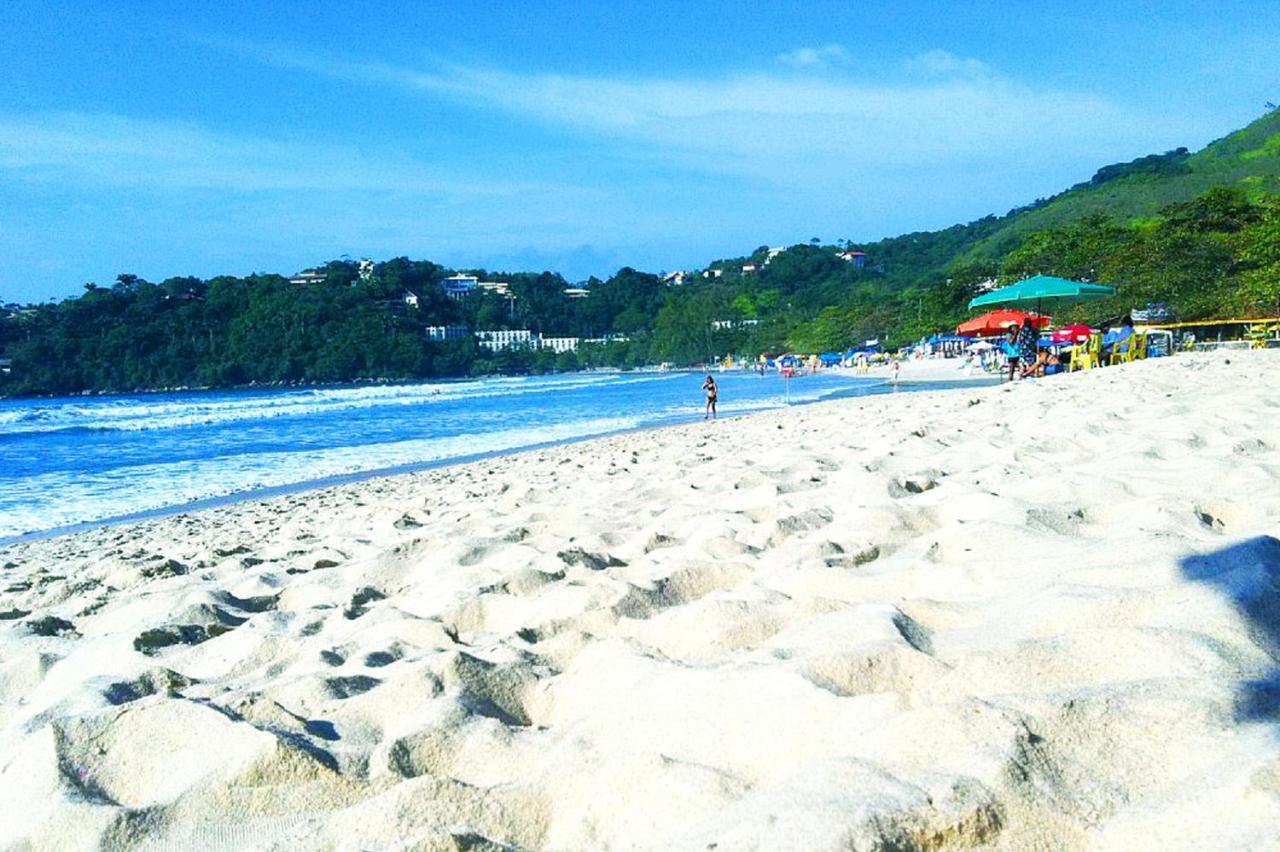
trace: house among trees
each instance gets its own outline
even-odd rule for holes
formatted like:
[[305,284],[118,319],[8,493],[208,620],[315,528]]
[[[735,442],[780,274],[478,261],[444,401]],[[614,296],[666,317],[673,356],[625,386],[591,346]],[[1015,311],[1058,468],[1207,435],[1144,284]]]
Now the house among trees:
[[542,337],[540,340],[540,348],[546,349],[550,349],[559,354],[566,352],[576,351],[579,341],[579,337]]
[[850,263],[856,268],[860,269],[865,267],[866,259],[866,253],[854,250],[848,250],[839,253],[839,257],[843,260]]
[[688,276],[686,272],[682,270],[676,270],[663,276],[663,283],[673,286],[680,286],[685,284]]
[[466,325],[458,324],[452,324],[443,326],[427,326],[424,331],[426,339],[432,341],[443,341],[463,339],[467,337],[469,333],[469,329]]
[[0,373],[7,374],[11,373],[12,365],[12,360],[8,358],[0,357]]
[[584,299],[589,297],[589,289],[582,287],[570,287],[562,289],[563,295],[569,299]]
[[475,275],[456,274],[443,280],[442,286],[446,295],[450,298],[461,299],[470,294],[476,289],[479,282]]
[[494,352],[510,349],[537,349],[539,340],[530,330],[525,329],[519,330],[490,330],[476,331],[475,336],[478,346]]
[[510,291],[510,284],[507,282],[479,281],[476,286],[481,290],[501,296],[514,298]]
[[744,264],[741,268],[742,275],[756,274],[761,268],[761,264],[752,262]]
[[308,269],[300,272],[289,279],[290,283],[296,285],[304,285],[323,284],[327,279],[326,274],[314,269]]
[[421,305],[422,300],[419,294],[413,290],[405,288],[402,294],[402,301],[411,309],[418,309]]

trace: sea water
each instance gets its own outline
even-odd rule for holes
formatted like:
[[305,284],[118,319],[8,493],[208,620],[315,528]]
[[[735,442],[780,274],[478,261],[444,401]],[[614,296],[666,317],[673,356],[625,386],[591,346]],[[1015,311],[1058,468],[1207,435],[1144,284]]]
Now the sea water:
[[[703,416],[702,374],[677,373],[586,373],[539,377],[496,377],[469,381],[297,389],[253,389],[0,401],[0,538],[162,510],[192,503],[345,476],[413,468],[653,425],[696,420]],[[884,381],[829,373],[784,380],[777,375],[719,373],[721,417],[840,396],[890,391]]]

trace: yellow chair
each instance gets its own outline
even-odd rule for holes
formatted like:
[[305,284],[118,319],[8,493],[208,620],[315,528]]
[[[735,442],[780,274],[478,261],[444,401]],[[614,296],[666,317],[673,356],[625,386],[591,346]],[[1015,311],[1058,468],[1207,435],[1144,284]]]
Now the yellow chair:
[[1092,368],[1101,367],[1102,338],[1099,333],[1092,333],[1086,343],[1077,343],[1072,349],[1068,369],[1071,373],[1081,369],[1087,370]]
[[[1117,364],[1128,363],[1146,357],[1146,332],[1135,332],[1125,340],[1112,345],[1112,349],[1109,359],[1109,365],[1113,366]],[[1125,347],[1123,351],[1118,350],[1121,345]]]
[[1132,340],[1129,353],[1129,361],[1143,360],[1147,358],[1148,342],[1148,332],[1145,331],[1135,334]]
[[1247,327],[1245,338],[1248,341],[1250,348],[1255,349],[1265,348],[1268,334],[1268,330],[1265,324],[1255,324]]

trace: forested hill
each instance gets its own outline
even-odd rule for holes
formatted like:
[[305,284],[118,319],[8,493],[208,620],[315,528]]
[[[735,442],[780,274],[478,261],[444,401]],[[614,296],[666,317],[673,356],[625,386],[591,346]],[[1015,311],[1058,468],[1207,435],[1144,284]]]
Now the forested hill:
[[1032,232],[1064,226],[1097,215],[1124,224],[1138,223],[1172,204],[1186,202],[1215,187],[1237,187],[1253,200],[1280,192],[1280,110],[1272,110],[1250,124],[1192,154],[1185,147],[1102,167],[1090,178],[1054,196],[1012,210],[1003,216],[992,216],[939,231],[914,233],[854,246],[883,261],[897,284],[908,285],[958,269],[988,274]]
[[[82,295],[53,304],[0,307],[0,395],[266,383],[403,379],[671,362],[689,364],[770,350],[837,351],[876,337],[893,346],[952,325],[967,315],[966,302],[993,276],[1003,281],[1041,272],[1116,284],[1118,298],[1077,308],[1068,318],[1097,319],[1159,301],[1183,318],[1280,314],[1280,117],[1274,112],[1196,153],[1180,149],[1102,168],[1089,180],[1023,208],[939,231],[916,233],[860,245],[796,245],[780,251],[763,246],[742,257],[717,260],[678,283],[626,267],[607,280],[572,286],[557,274],[464,270],[488,286],[456,300],[445,293],[452,270],[424,260],[397,258],[373,265],[333,260],[297,282],[276,274],[201,279],[181,276],[153,284],[127,273],[108,286],[87,285]],[[493,352],[477,344],[475,330],[513,330],[549,338],[577,338],[576,352],[550,346]]]

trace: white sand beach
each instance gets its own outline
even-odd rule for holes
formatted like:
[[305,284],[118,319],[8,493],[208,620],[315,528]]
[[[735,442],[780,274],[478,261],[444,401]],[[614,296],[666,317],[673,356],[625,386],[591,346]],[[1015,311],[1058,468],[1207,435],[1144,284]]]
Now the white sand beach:
[[1280,845],[1280,411],[1280,351],[1194,354],[1010,385],[850,399],[712,423],[698,422],[0,548],[0,848],[886,850],[1273,849]]

